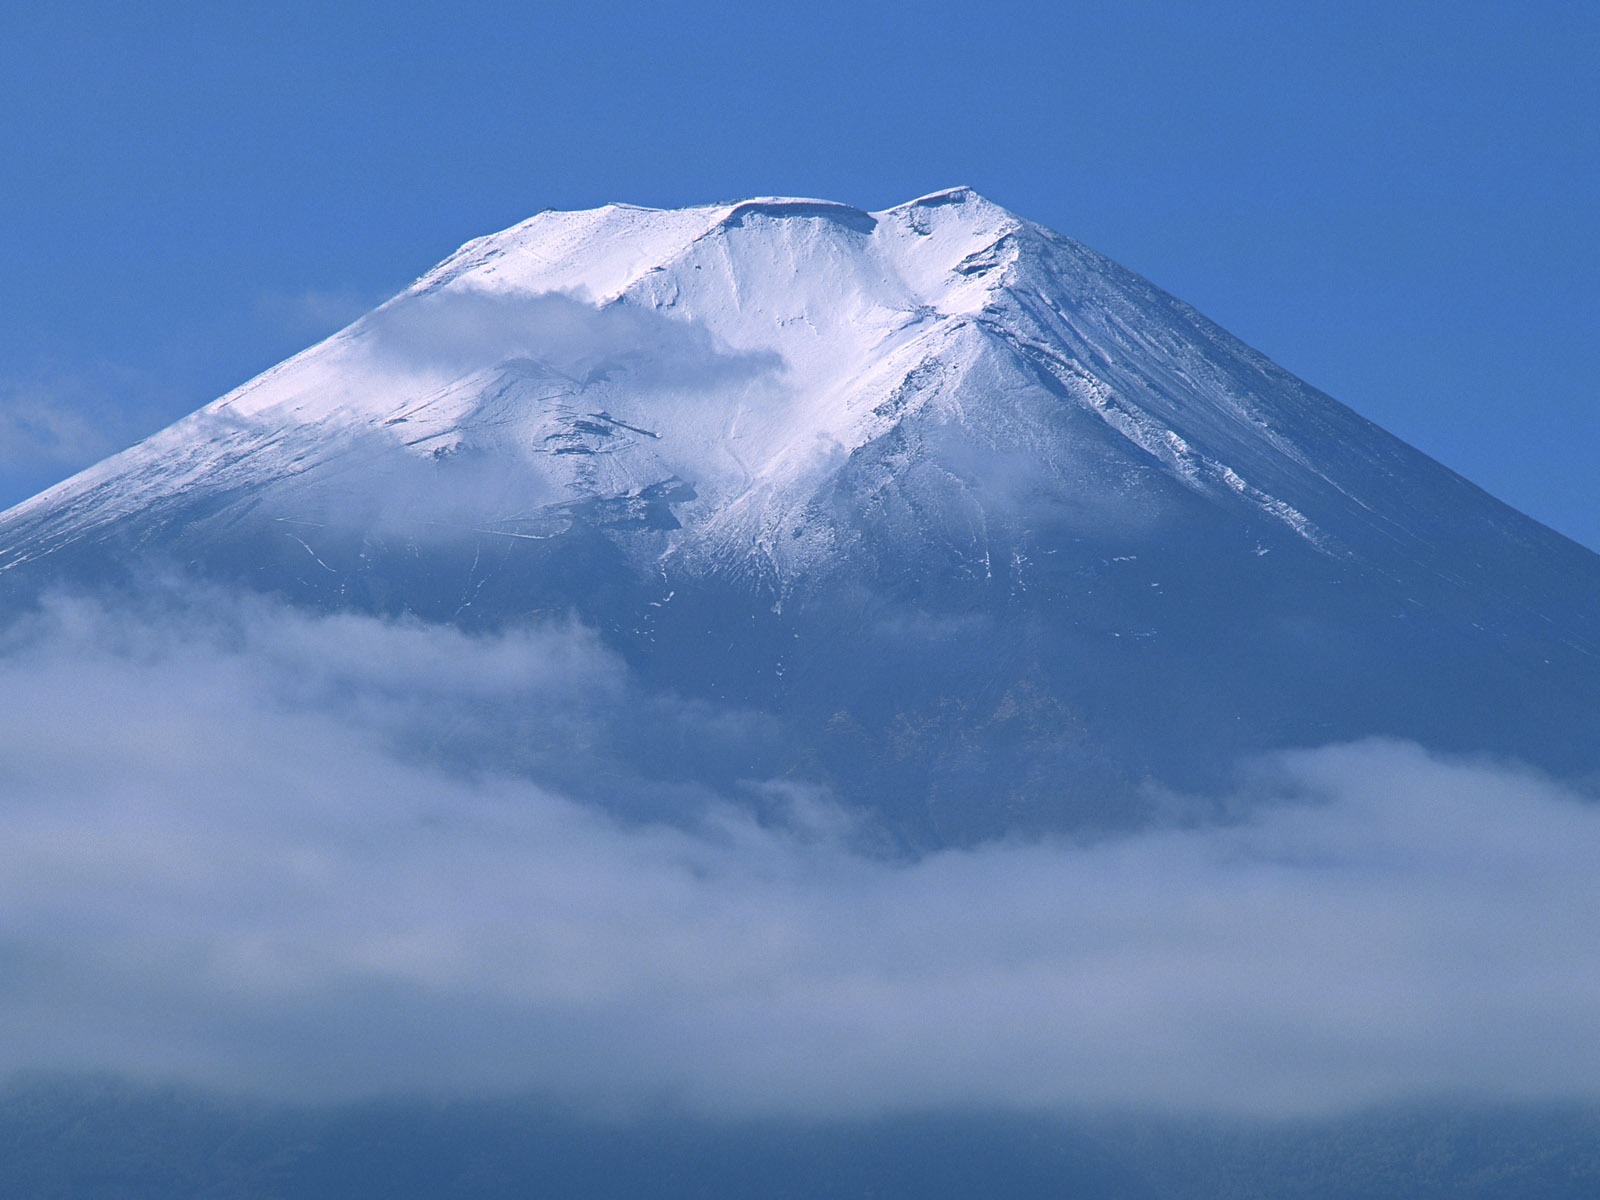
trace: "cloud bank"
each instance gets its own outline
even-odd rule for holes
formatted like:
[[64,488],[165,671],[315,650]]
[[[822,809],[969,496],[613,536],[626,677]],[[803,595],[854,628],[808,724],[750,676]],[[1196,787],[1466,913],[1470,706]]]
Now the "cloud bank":
[[[1522,1099],[1600,1096],[1600,907],[1593,902],[1600,810],[1580,790],[1501,764],[1439,760],[1408,744],[1370,743],[1288,754],[1266,763],[1229,818],[1088,842],[1004,842],[905,861],[864,850],[855,821],[819,792],[796,782],[752,781],[744,796],[666,788],[630,820],[567,798],[548,767],[562,746],[602,770],[608,721],[637,711],[625,669],[582,629],[558,625],[492,638],[352,616],[318,617],[211,595],[192,605],[124,612],[64,599],[4,635],[0,657],[0,1071],[93,1069],[295,1099],[521,1092],[596,1111],[840,1117],[944,1107],[1067,1112],[1119,1108],[1235,1114],[1318,1114],[1422,1095]],[[548,733],[549,750],[506,762],[472,741],[503,710]]]

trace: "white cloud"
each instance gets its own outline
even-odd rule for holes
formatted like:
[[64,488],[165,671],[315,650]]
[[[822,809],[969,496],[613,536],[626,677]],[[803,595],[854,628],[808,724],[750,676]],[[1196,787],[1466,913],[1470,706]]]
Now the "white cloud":
[[442,765],[429,731],[511,710],[601,769],[607,722],[637,713],[624,669],[581,630],[559,626],[492,639],[348,616],[319,618],[205,597],[201,609],[135,617],[64,602],[7,638],[0,674],[0,966],[0,1068],[96,1068],[302,1098],[440,1091],[529,1091],[608,1109],[671,1103],[702,1113],[841,1116],[953,1105],[1050,1111],[1118,1107],[1254,1113],[1315,1113],[1422,1095],[1600,1097],[1600,908],[1592,902],[1600,810],[1578,791],[1506,765],[1438,760],[1407,744],[1371,743],[1288,754],[1268,764],[1227,823],[1161,828],[1093,842],[1003,842],[903,861],[855,850],[850,820],[801,784],[765,785],[788,818],[759,822],[734,803],[695,808],[671,823],[627,821],[557,795],[535,753],[507,772],[467,753]]
[[0,510],[127,446],[159,420],[153,400],[158,391],[170,401],[169,388],[157,388],[152,380],[104,363],[80,367],[43,366],[30,373],[0,379]]
[[382,297],[367,296],[348,290],[309,289],[296,293],[272,293],[262,296],[257,306],[261,314],[273,320],[289,333],[320,338],[329,335],[356,320],[381,302]]
[[598,305],[570,294],[503,292],[461,289],[404,298],[375,313],[364,324],[377,352],[408,368],[425,367],[452,373],[473,370],[515,358],[535,361],[563,375],[582,380],[625,371],[634,385],[683,387],[749,379],[781,369],[781,360],[772,353],[736,352],[717,344],[704,325],[674,318],[660,311],[621,302]]
[[33,474],[81,467],[119,448],[119,442],[125,423],[117,419],[115,410],[97,388],[58,376],[46,380],[0,383],[0,470]]

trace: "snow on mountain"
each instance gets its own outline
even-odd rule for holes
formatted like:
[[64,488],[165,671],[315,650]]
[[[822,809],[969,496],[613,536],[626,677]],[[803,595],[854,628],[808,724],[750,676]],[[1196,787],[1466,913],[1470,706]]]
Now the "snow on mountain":
[[165,559],[321,606],[349,605],[477,626],[573,610],[617,645],[651,685],[775,716],[789,731],[754,757],[890,807],[932,838],[961,837],[1065,805],[1079,818],[1148,781],[1199,782],[1246,750],[1381,732],[1583,766],[1600,730],[1600,559],[1511,510],[1255,353],[1184,304],[1093,252],[959,187],[874,214],[823,200],[771,198],[671,211],[616,205],[579,213],[549,212],[467,245],[376,311],[164,431],[0,516],[0,584],[17,594]]
[[[250,382],[162,435],[19,508],[16,518],[69,502],[71,537],[171,498],[298,477],[343,457],[362,433],[418,458],[486,446],[539,463],[541,480],[559,481],[549,493],[630,495],[671,477],[694,478],[704,528],[718,557],[741,557],[753,538],[780,579],[820,547],[785,543],[796,513],[832,466],[931,404],[945,421],[1028,423],[1003,397],[1036,388],[1040,371],[1134,446],[1201,491],[1230,489],[1314,541],[1317,531],[1292,506],[1248,482],[1250,435],[1291,456],[1296,452],[1226,379],[1205,379],[1227,406],[1186,438],[1151,382],[1118,366],[1129,347],[1179,357],[1183,343],[1146,337],[1131,306],[1099,307],[1127,285],[1108,263],[957,188],[875,215],[827,202],[778,199],[669,212],[614,205],[588,213],[544,213],[499,235],[470,243],[369,318]],[[699,355],[676,380],[670,364],[641,390],[637,359],[665,351]],[[1046,426],[1026,448],[1058,457],[1064,448]],[[600,461],[560,464],[560,456],[585,454],[587,438],[604,440]],[[1195,386],[1180,356],[1159,382]],[[721,363],[728,377],[709,390],[699,375]],[[1131,404],[1091,372],[1106,367]]]

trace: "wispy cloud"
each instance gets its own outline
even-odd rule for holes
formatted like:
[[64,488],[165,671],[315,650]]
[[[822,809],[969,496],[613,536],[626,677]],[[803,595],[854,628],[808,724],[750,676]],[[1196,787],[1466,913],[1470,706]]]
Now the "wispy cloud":
[[327,336],[348,325],[379,304],[384,297],[363,294],[350,290],[309,288],[299,292],[272,292],[261,297],[256,305],[261,315],[278,324],[285,332],[300,336],[319,338]]
[[128,445],[160,420],[151,410],[152,383],[125,370],[102,364],[83,368],[43,367],[29,374],[0,379],[0,509],[8,506]]
[[405,298],[374,314],[365,325],[377,351],[406,365],[454,372],[481,369],[506,360],[527,359],[567,376],[586,380],[624,371],[636,386],[682,386],[747,379],[781,369],[781,360],[771,353],[737,351],[717,344],[705,326],[654,309],[618,302],[598,306],[581,297],[562,293],[494,292],[460,288]]
[[59,373],[28,381],[0,381],[0,470],[34,472],[81,467],[118,448],[125,431],[105,388]]
[[[1044,1110],[1124,1107],[1243,1113],[1322,1112],[1431,1093],[1506,1098],[1600,1095],[1600,911],[1592,901],[1600,809],[1581,791],[1504,764],[1439,760],[1408,744],[1370,743],[1289,754],[1266,763],[1232,819],[1090,841],[1003,842],[904,861],[863,851],[853,821],[818,790],[792,781],[759,783],[762,813],[702,788],[699,802],[631,819],[564,796],[550,765],[561,752],[604,771],[615,721],[674,718],[638,704],[625,668],[582,629],[559,625],[491,638],[349,616],[313,617],[211,595],[198,606],[123,612],[62,600],[7,635],[0,664],[0,835],[5,847],[0,883],[0,1068],[95,1068],[303,1098],[441,1091],[525,1091],[610,1110],[669,1104],[704,1113],[836,1116],[946,1106]],[[451,738],[463,723],[491,730],[507,711],[549,743],[511,762]]]

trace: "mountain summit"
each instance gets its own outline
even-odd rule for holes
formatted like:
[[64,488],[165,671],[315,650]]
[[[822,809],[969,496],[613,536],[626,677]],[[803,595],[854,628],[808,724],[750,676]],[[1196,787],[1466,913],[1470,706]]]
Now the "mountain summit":
[[1210,788],[1249,753],[1373,735],[1413,738],[1442,751],[1494,751],[1563,770],[1600,768],[1600,558],[1527,519],[1257,354],[1180,301],[1087,248],[958,187],[875,213],[823,200],[772,198],[670,211],[623,205],[539,216],[462,248],[378,310],[171,427],[0,516],[0,588],[15,606],[54,586],[105,587],[147,570],[178,568],[329,609],[346,607],[480,629],[575,614],[629,662],[644,697],[716,706],[740,718],[728,745],[641,748],[661,773],[812,781],[875,813],[912,844],[949,844],[1012,829],[1134,821],[1153,787]]

